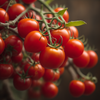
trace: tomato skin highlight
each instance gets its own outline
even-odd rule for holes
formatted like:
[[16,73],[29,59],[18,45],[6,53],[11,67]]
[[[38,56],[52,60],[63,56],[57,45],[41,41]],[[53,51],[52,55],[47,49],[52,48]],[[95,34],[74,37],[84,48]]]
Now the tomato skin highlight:
[[78,57],[73,59],[73,63],[78,67],[81,68],[85,68],[88,64],[90,60],[89,53],[88,55],[87,51],[83,51],[83,54],[82,52],[81,56]]
[[95,83],[91,82],[93,81],[86,80],[84,81],[85,87],[84,95],[90,95],[94,92],[96,88]]
[[88,50],[87,53],[89,54],[90,58],[90,60],[86,68],[91,68],[95,66],[97,64],[98,60],[98,56],[95,51],[91,50]]
[[75,58],[80,56],[83,52],[84,50],[84,46],[82,42],[80,40],[76,39],[70,39],[66,44],[64,50],[65,48],[65,55],[71,58]]
[[83,82],[76,80],[72,80],[69,85],[69,90],[72,96],[76,97],[80,97],[82,94],[83,96],[83,94],[85,90],[85,86]]
[[53,98],[57,95],[58,91],[58,88],[54,83],[50,82],[45,82],[42,87],[41,90],[43,95],[47,98]]
[[0,56],[2,54],[5,48],[5,44],[4,40],[0,37]]
[[16,74],[13,79],[13,81],[14,87],[18,90],[22,91],[26,90],[31,87],[32,82],[31,78],[26,78],[25,77],[25,82],[24,79],[23,79],[17,74]]
[[25,18],[25,19],[20,20],[17,27],[18,31],[18,33],[21,37],[25,38],[31,31],[39,31],[39,23],[34,19]]
[[40,63],[44,68],[49,69],[55,69],[61,66],[63,63],[65,59],[65,53],[63,49],[63,47],[61,47],[62,49],[57,48],[59,49],[57,49],[49,47],[47,47],[42,51],[41,51],[39,59],[40,61]]
[[0,80],[1,80],[5,79],[10,78],[11,75],[13,74],[14,70],[13,66],[10,64],[0,64]]
[[47,41],[46,37],[42,36],[42,34],[38,31],[33,31],[29,33],[26,37],[24,41],[24,46],[26,51],[34,53],[37,53],[45,49],[47,45]]

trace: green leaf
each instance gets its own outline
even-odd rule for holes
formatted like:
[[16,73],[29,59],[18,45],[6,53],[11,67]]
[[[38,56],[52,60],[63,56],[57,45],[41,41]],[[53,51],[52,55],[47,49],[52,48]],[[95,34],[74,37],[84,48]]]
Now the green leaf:
[[53,0],[46,0],[45,3],[49,5]]
[[61,10],[58,12],[56,13],[63,16],[64,12],[69,8],[64,8],[66,9]]
[[80,26],[85,24],[87,23],[81,20],[77,20],[79,21],[71,21],[67,23],[66,22],[66,27],[73,26]]

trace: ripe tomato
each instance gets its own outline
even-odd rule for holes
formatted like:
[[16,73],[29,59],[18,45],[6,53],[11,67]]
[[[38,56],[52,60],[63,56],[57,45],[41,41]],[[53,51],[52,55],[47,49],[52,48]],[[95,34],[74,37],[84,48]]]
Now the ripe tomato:
[[[68,22],[69,18],[69,14],[67,10],[66,10],[64,14],[63,15],[64,20],[67,22]],[[60,7],[57,8],[53,10],[56,12],[58,12],[64,9]]]
[[[0,8],[0,22],[5,23],[8,21],[9,21],[9,15],[8,14],[4,9]],[[3,27],[0,27],[1,30]]]
[[8,11],[9,19],[12,20],[13,20],[24,11],[25,11],[25,7],[21,4],[17,3],[15,4],[10,7],[9,7]]
[[65,29],[61,29],[53,30],[51,32],[52,37],[56,38],[57,39],[57,43],[60,42],[61,42],[61,36],[62,38],[62,46],[66,46],[64,45],[69,41],[70,35],[68,31],[64,28]]
[[2,8],[6,10],[6,9],[8,5],[8,0],[0,0],[0,8]]
[[84,46],[82,42],[80,40],[76,39],[70,39],[66,44],[64,50],[65,48],[65,52],[66,56],[71,57],[69,58],[74,58],[78,57],[82,54],[84,50]]
[[85,91],[85,87],[84,83],[78,80],[72,80],[69,85],[69,90],[72,96],[76,97],[80,97],[84,92]]
[[5,44],[4,40],[0,37],[0,56],[2,54],[5,48]]
[[41,96],[41,90],[40,89],[36,89],[32,87],[31,86],[28,90],[28,97],[31,99],[35,98],[36,99],[40,98]]
[[[24,67],[25,74],[28,71],[28,75],[31,76],[32,79],[36,79],[37,80],[37,79],[40,79],[44,75],[45,69],[40,64],[36,64],[35,66],[31,66],[30,64],[27,64]],[[30,66],[31,66],[31,67]]]
[[30,4],[36,1],[37,0],[22,0],[24,3],[29,4]]
[[21,52],[16,56],[12,56],[11,58],[14,63],[18,63],[22,61],[23,57],[23,53]]
[[13,79],[13,82],[14,86],[16,89],[21,91],[29,89],[31,86],[32,82],[31,78],[27,78],[23,79],[22,77],[17,74],[16,74]]
[[41,87],[43,83],[40,79],[38,80],[32,80],[32,87]]
[[27,19],[23,19],[19,21],[17,28],[18,28],[18,32],[21,37],[25,38],[27,34],[28,35],[31,31],[39,31],[39,24],[36,20],[32,19],[31,19],[25,18]]
[[40,53],[33,53],[31,57],[35,62],[39,62],[39,59]]
[[47,45],[47,41],[46,37],[42,36],[42,34],[38,31],[33,31],[29,33],[26,37],[24,41],[24,46],[26,51],[36,53],[41,51],[45,49]]
[[42,87],[41,90],[42,94],[46,97],[49,98],[53,98],[57,95],[58,91],[58,87],[53,83],[51,82],[45,82]]
[[[47,16],[46,14],[47,18],[52,18],[54,16],[51,14],[47,14]],[[49,19],[46,21],[49,23],[52,21]]]
[[70,36],[74,36],[72,37],[77,38],[79,34],[78,30],[75,26],[71,26],[67,28],[68,32],[69,30]]
[[61,76],[64,72],[64,67],[60,68],[59,69],[60,74]]
[[95,66],[97,64],[98,60],[98,56],[95,51],[91,50],[88,50],[87,53],[89,54],[90,60],[86,68],[91,68]]
[[60,75],[59,71],[55,71],[52,69],[45,69],[45,74],[44,72],[43,79],[46,81],[57,81],[59,79]]
[[12,65],[10,64],[0,64],[0,80],[6,79],[10,77],[13,73],[14,69]]
[[22,45],[23,45],[21,40],[16,36],[14,35],[10,35],[9,37],[5,39],[5,48],[11,49],[10,50],[10,54],[12,51],[12,56],[17,56],[22,50]]
[[[65,59],[65,53],[63,49],[63,47],[57,48],[57,49],[49,47],[47,47],[42,51],[41,51],[39,59],[40,61],[40,63],[44,68],[49,69],[55,69],[61,66],[63,63]],[[61,48],[62,48],[62,49],[61,50]]]
[[92,81],[86,80],[84,82],[85,88],[84,95],[88,95],[92,94],[95,90],[96,86],[95,85]]
[[85,68],[88,64],[90,60],[89,53],[88,55],[87,51],[83,51],[83,54],[82,52],[81,56],[78,57],[73,59],[73,63],[78,67],[81,68]]

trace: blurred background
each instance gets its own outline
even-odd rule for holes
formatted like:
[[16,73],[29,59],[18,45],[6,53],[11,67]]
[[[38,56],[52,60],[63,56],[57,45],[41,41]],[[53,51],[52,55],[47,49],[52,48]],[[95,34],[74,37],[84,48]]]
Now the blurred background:
[[82,20],[86,22],[87,24],[82,26],[78,26],[77,28],[79,32],[79,36],[84,35],[88,41],[89,45],[92,46],[94,45],[97,50],[96,53],[98,54],[99,60],[96,66],[91,69],[82,69],[82,71],[85,75],[86,74],[89,72],[90,72],[94,75],[92,76],[96,76],[98,80],[98,83],[96,83],[96,89],[94,93],[88,96],[84,96],[84,95],[78,98],[75,98],[71,96],[68,89],[70,81],[72,80],[72,78],[69,72],[66,70],[62,76],[62,80],[60,85],[59,86],[59,92],[57,96],[54,98],[50,100],[85,100],[83,99],[88,100],[100,100],[100,0],[55,0],[50,4],[51,6],[57,4],[60,6],[61,5],[66,5],[64,6],[68,7],[69,17],[69,21]]

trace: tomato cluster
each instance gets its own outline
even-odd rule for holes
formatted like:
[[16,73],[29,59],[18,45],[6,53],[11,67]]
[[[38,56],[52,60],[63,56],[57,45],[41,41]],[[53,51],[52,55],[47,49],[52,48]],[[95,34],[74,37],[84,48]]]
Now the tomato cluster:
[[[0,21],[2,24],[2,26],[0,26],[0,74],[0,80],[2,80],[12,78],[13,80],[13,84],[16,89],[20,91],[28,90],[28,94],[29,98],[38,98],[42,95],[46,97],[47,98],[52,98],[56,96],[58,92],[58,88],[55,83],[59,80],[61,75],[63,74],[69,58],[73,59],[73,64],[80,68],[90,68],[94,67],[97,63],[98,61],[98,57],[95,51],[91,50],[85,50],[85,47],[82,41],[78,39],[79,34],[77,28],[74,26],[65,27],[65,23],[67,23],[68,23],[69,19],[69,14],[67,10],[63,13],[62,17],[58,15],[58,19],[54,18],[53,20],[53,16],[59,12],[65,9],[60,7],[55,8],[52,12],[55,14],[42,14],[38,15],[35,11],[37,11],[38,10],[34,10],[35,7],[34,2],[36,2],[36,0],[22,0],[22,4],[21,5],[20,0],[16,0],[16,3],[11,6],[8,5],[9,1],[10,0],[0,0],[0,5],[6,4],[7,5],[6,9],[3,5],[0,9]],[[76,97],[78,97],[82,95],[83,94],[88,95],[92,93],[95,89],[95,84],[94,84],[89,80],[84,81],[84,83],[80,82],[82,81],[72,80],[69,86],[69,89],[72,95]],[[33,9],[33,11],[31,7],[28,11],[27,9],[30,5],[31,4],[33,8]],[[26,10],[27,10],[27,12],[23,14]],[[19,70],[16,69],[19,68]]]

